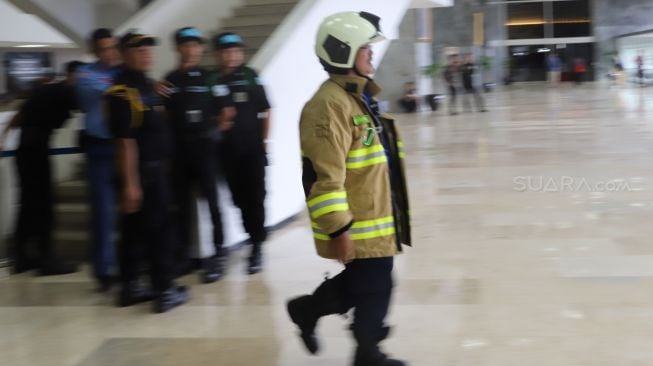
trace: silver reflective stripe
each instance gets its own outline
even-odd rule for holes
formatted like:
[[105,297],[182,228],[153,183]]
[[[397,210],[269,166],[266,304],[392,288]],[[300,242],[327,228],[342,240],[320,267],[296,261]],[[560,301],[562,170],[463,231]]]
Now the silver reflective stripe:
[[382,224],[369,227],[359,228],[354,228],[350,229],[350,233],[353,234],[360,234],[372,232],[395,227],[394,226],[394,222],[389,222],[391,223]]
[[361,162],[373,159],[378,157],[382,157],[385,156],[385,151],[382,151],[359,157],[353,157],[347,158],[347,163],[352,163]]
[[334,199],[328,200],[317,204],[311,207],[309,211],[314,212],[325,207],[340,204],[348,204],[348,202],[346,198],[338,198]]
[[191,86],[186,88],[188,92],[200,93],[204,93],[209,92],[209,88],[205,86]]

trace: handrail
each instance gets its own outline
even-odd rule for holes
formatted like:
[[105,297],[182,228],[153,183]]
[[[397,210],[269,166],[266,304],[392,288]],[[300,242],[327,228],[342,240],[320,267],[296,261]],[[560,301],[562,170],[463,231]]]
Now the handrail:
[[[82,148],[78,147],[64,147],[62,148],[53,148],[48,150],[48,156],[67,155],[74,155],[83,153]],[[0,158],[15,157],[18,150],[9,150],[7,151],[0,151]]]

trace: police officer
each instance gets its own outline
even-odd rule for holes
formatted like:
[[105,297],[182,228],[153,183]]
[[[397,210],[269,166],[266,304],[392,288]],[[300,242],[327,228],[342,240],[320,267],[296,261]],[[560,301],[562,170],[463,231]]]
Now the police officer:
[[388,336],[390,329],[383,324],[389,309],[393,286],[393,257],[401,252],[401,243],[409,245],[411,241],[408,214],[408,200],[402,160],[404,154],[396,126],[391,118],[380,113],[375,96],[381,89],[368,77],[373,74],[371,43],[385,39],[380,31],[380,18],[370,13],[343,12],[327,17],[319,28],[316,46],[317,54],[330,77],[306,105],[301,115],[300,132],[304,166],[303,181],[319,256],[338,260],[345,265],[345,270],[335,277],[327,280],[311,294],[289,301],[288,309],[291,319],[300,328],[302,340],[311,354],[319,350],[315,330],[319,318],[331,314],[343,314],[354,308],[354,321],[351,329],[358,345],[353,366],[403,366],[404,362],[388,358],[379,349],[378,344]]
[[[172,222],[170,215],[171,194],[166,162],[170,155],[170,130],[164,118],[165,108],[161,99],[154,93],[152,81],[145,75],[152,67],[152,47],[156,43],[153,37],[129,32],[121,40],[120,45],[124,61],[124,69],[116,78],[116,85],[109,89],[106,96],[108,120],[117,145],[118,166],[120,182],[121,209],[123,213],[122,244],[120,257],[122,288],[117,302],[120,307],[155,299],[153,311],[160,313],[167,311],[186,302],[188,298],[185,288],[176,286],[173,282],[174,270],[172,242],[169,229]],[[139,285],[140,266],[143,252],[149,261],[153,293]]]
[[[76,61],[66,64],[66,78],[63,82],[45,84],[36,88],[7,126],[0,136],[0,151],[10,129],[20,127],[21,131],[19,145],[16,156],[16,163],[20,186],[20,203],[14,243],[14,264],[12,272],[16,274],[37,268],[40,275],[56,275],[72,273],[77,270],[75,265],[58,261],[55,257],[52,239],[54,220],[53,210],[54,198],[52,188],[52,177],[49,156],[49,147],[51,135],[55,129],[59,129],[72,116],[72,112],[78,108],[74,86],[76,69],[83,63]],[[33,238],[38,244],[38,250],[32,252],[28,246]],[[30,252],[39,253],[35,258]]]
[[179,67],[168,74],[165,78],[169,93],[166,103],[173,125],[175,140],[174,178],[180,236],[177,257],[182,266],[189,266],[189,244],[191,240],[191,212],[194,186],[199,188],[201,195],[207,200],[212,220],[215,255],[204,260],[201,280],[206,283],[216,282],[222,275],[226,259],[226,253],[223,248],[223,232],[217,194],[216,167],[216,141],[218,116],[221,110],[231,104],[230,96],[214,97],[208,85],[207,72],[199,66],[204,50],[204,40],[200,31],[191,27],[185,27],[175,32],[174,39],[180,59]]
[[270,123],[270,106],[263,86],[256,72],[244,64],[244,43],[239,35],[231,33],[218,34],[215,40],[216,57],[220,68],[211,83],[218,96],[231,95],[236,109],[235,118],[223,126],[224,136],[220,149],[221,163],[236,206],[240,208],[245,230],[250,236],[252,247],[248,265],[248,274],[255,274],[262,270],[262,245],[266,239],[264,199],[266,194],[265,187],[266,147]]

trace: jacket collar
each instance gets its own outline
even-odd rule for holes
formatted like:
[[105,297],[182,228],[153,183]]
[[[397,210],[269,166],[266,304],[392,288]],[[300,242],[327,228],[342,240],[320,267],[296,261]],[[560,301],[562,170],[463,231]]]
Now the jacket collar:
[[371,79],[366,78],[358,76],[340,75],[334,74],[330,74],[330,80],[334,82],[350,93],[360,97],[366,89],[373,97],[377,95],[381,92],[381,88]]

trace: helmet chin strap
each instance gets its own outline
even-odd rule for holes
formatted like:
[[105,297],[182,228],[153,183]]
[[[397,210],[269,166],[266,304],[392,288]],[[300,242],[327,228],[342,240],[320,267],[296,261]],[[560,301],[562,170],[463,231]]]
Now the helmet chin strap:
[[360,72],[356,66],[357,65],[354,65],[353,70],[358,76],[365,78],[369,80],[371,80],[371,77],[367,76],[369,75],[364,75],[364,74]]

